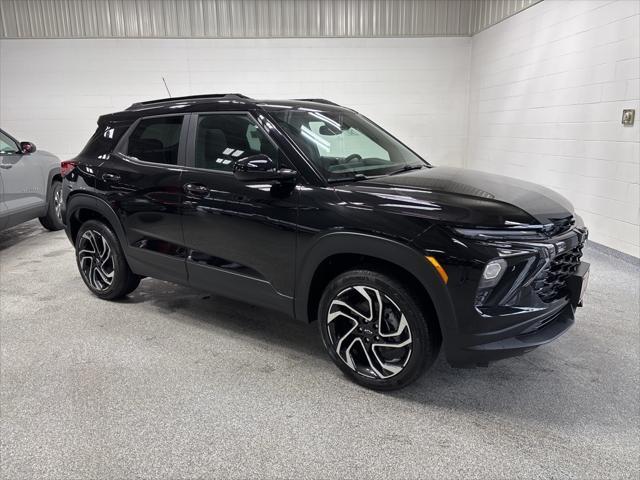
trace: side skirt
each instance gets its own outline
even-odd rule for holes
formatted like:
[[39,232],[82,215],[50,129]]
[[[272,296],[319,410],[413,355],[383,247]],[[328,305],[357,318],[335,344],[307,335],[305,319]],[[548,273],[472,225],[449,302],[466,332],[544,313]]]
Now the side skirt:
[[293,317],[294,313],[294,307],[293,298],[279,293],[273,287],[268,281],[212,266],[206,266],[187,260],[187,267],[190,286],[254,305],[272,309]]

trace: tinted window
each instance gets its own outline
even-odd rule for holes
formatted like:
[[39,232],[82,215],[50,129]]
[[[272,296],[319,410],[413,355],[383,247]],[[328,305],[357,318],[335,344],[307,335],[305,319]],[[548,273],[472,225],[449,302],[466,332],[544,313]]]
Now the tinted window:
[[82,155],[97,157],[111,153],[117,142],[127,129],[129,125],[99,125],[97,129],[83,150]]
[[210,115],[199,115],[196,137],[195,160],[194,167],[226,171],[232,171],[234,162],[241,158],[262,153],[267,155],[278,164],[279,160],[279,153],[277,149],[256,125],[250,117],[244,114],[214,114]]
[[0,132],[0,154],[13,153],[17,153],[19,149],[15,142],[11,138],[4,134],[5,133]]
[[127,150],[126,154],[147,162],[175,165],[178,163],[178,152],[183,116],[173,116],[169,117],[146,118],[140,121],[131,134],[128,140]]

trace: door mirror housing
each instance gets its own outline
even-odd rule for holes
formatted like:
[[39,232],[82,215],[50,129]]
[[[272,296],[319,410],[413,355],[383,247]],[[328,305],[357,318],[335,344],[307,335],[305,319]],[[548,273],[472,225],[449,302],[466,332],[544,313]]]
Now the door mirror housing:
[[36,152],[36,145],[30,142],[20,142],[20,152],[23,154],[28,154]]
[[233,172],[236,179],[243,182],[271,182],[288,183],[295,182],[298,175],[297,171],[283,168],[278,169],[276,163],[268,156],[264,154],[258,154],[240,159],[233,165]]

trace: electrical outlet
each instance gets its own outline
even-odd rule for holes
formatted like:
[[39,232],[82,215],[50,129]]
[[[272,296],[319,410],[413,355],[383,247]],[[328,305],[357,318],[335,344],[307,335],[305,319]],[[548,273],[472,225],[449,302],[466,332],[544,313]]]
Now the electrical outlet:
[[622,119],[622,125],[627,126],[632,126],[634,123],[635,114],[635,110],[633,109],[625,109],[623,110]]

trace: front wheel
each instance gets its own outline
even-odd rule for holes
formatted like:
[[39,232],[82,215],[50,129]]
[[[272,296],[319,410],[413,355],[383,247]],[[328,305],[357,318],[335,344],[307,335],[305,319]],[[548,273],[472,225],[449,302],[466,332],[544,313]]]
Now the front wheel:
[[100,298],[110,300],[120,298],[130,293],[137,288],[141,278],[130,270],[119,242],[113,231],[101,221],[89,220],[81,226],[76,238],[76,257],[78,268],[83,280],[92,293]]
[[39,220],[42,226],[51,231],[56,231],[64,228],[64,224],[62,220],[62,183],[56,179],[51,185],[49,190],[48,207],[46,215],[39,218]]
[[376,390],[392,390],[404,387],[416,380],[435,359],[439,349],[440,337],[434,318],[430,317],[424,303],[413,298],[413,290],[395,277],[371,270],[352,270],[338,276],[328,284],[320,301],[318,322],[323,342],[331,358],[341,370],[357,383]]

